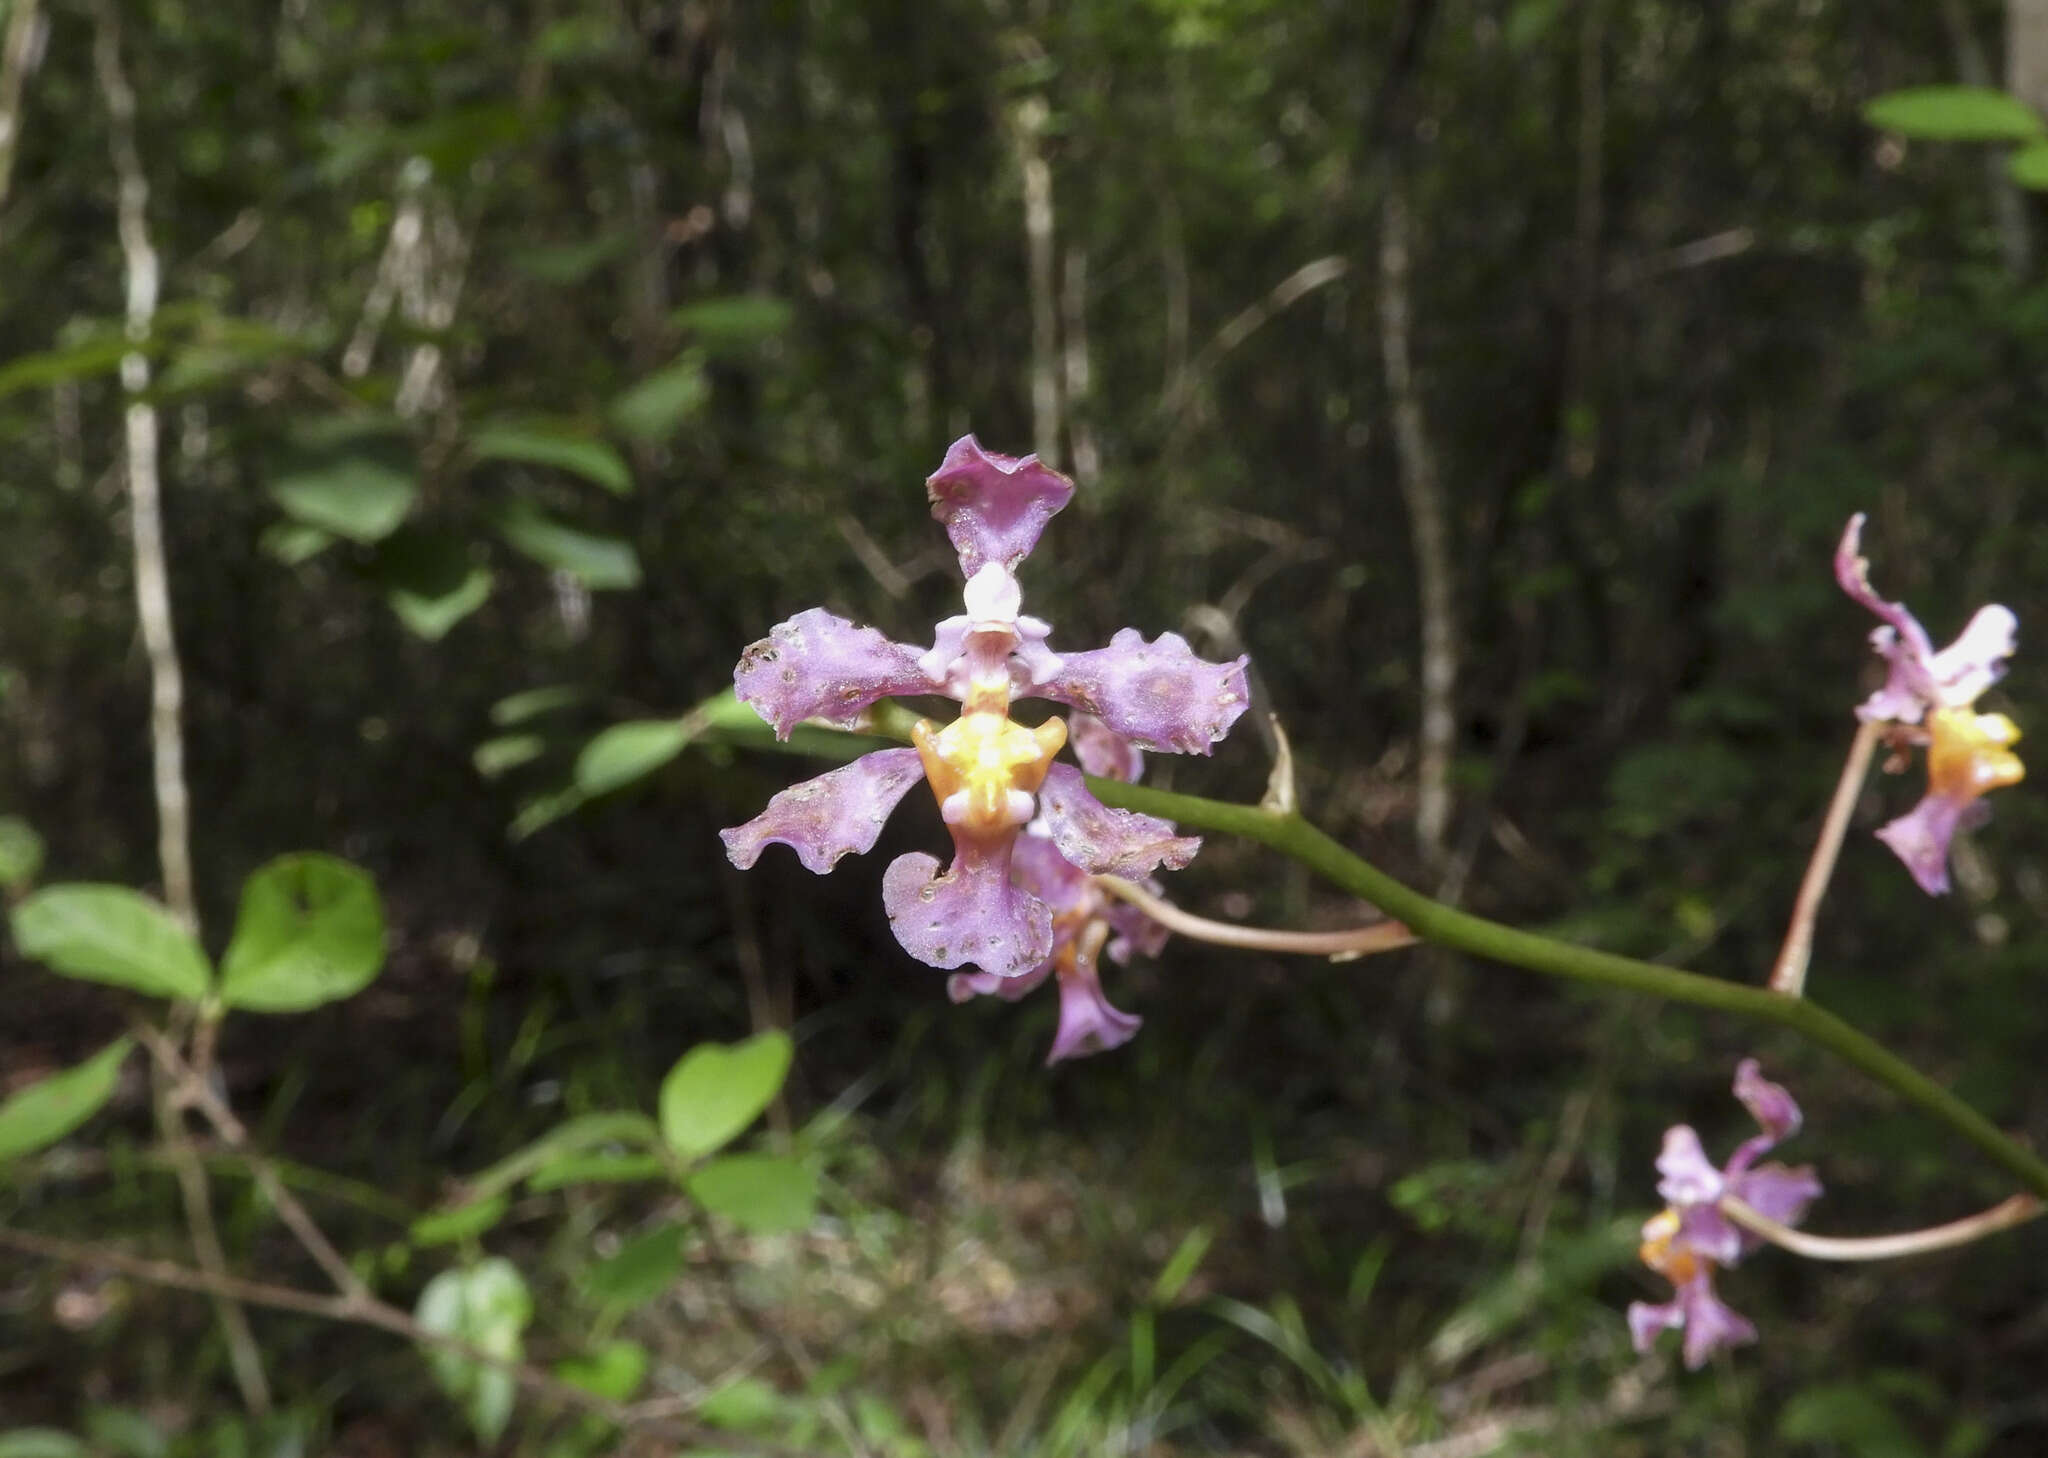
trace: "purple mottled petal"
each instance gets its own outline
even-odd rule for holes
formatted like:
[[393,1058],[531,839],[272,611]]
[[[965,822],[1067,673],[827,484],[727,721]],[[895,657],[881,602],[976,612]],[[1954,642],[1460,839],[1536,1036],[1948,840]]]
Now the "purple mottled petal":
[[1715,1293],[1709,1276],[1704,1272],[1678,1287],[1678,1303],[1682,1309],[1684,1330],[1683,1355],[1687,1370],[1697,1370],[1719,1349],[1756,1341],[1757,1331],[1753,1324],[1723,1303]]
[[1035,455],[1018,458],[987,452],[971,433],[952,444],[940,468],[926,480],[934,516],[945,526],[967,577],[991,562],[1013,570],[1034,547],[1048,520],[1067,504],[1074,490],[1071,480],[1043,465]]
[[1890,627],[1872,633],[1872,646],[1890,662],[1887,683],[1860,707],[1857,715],[1867,721],[1919,722],[1926,704],[1933,701],[1935,686],[1930,665],[1933,654],[1932,644],[1921,624],[1903,604],[1882,600],[1868,582],[1868,563],[1860,554],[1860,533],[1866,517],[1858,512],[1848,523],[1835,556],[1835,573],[1840,586],[1854,600],[1884,621]]
[[1124,628],[1113,635],[1109,647],[1065,655],[1063,669],[1035,691],[1099,718],[1106,726],[1141,748],[1207,754],[1244,710],[1249,700],[1244,657],[1220,665],[1199,658],[1181,636],[1168,632],[1149,644],[1136,629]]
[[1763,1077],[1758,1060],[1750,1058],[1739,1061],[1733,1085],[1733,1092],[1766,1134],[1779,1142],[1797,1132],[1804,1120],[1799,1105],[1784,1087]]
[[[1129,903],[1117,900],[1104,909],[1103,918],[1115,933],[1107,947],[1107,955],[1120,965],[1127,963],[1134,952],[1149,957],[1157,957],[1171,936],[1166,928]],[[1144,887],[1156,894],[1164,890],[1155,882],[1147,881]]]
[[1659,1194],[1676,1207],[1707,1204],[1719,1198],[1723,1185],[1721,1173],[1707,1160],[1697,1134],[1690,1126],[1680,1125],[1666,1129],[1656,1168],[1662,1177],[1657,1187]]
[[1743,1252],[1743,1232],[1711,1203],[1679,1207],[1679,1226],[1671,1244],[1674,1251],[1682,1250],[1720,1265],[1730,1265],[1739,1260]]
[[1121,1012],[1108,1002],[1093,966],[1083,964],[1059,977],[1060,1008],[1058,1028],[1047,1062],[1048,1066],[1061,1061],[1115,1048],[1133,1038],[1143,1023],[1141,1017]]
[[1053,970],[1053,961],[1049,958],[1030,971],[1015,977],[998,977],[985,972],[952,973],[947,980],[948,995],[954,1003],[963,1003],[977,996],[993,996],[1012,1003],[1040,987]]
[[1056,916],[1082,909],[1099,898],[1090,883],[1089,874],[1064,856],[1051,837],[1043,820],[1038,820],[1018,837],[1014,846],[1011,873],[1012,880],[1048,905]]
[[920,650],[890,641],[875,629],[857,625],[815,607],[795,615],[745,651],[735,670],[736,692],[785,740],[798,722],[813,717],[850,728],[862,710],[886,695],[931,693],[939,686],[919,668]]
[[2005,674],[2006,662],[2015,653],[2016,617],[2008,608],[1994,604],[1979,609],[1956,640],[1931,658],[1929,669],[1944,707],[1967,707]]
[[[1772,1162],[1729,1179],[1728,1192],[1766,1217],[1787,1225],[1796,1225],[1802,1220],[1809,1205],[1824,1192],[1811,1166],[1790,1167]],[[1747,1231],[1741,1231],[1741,1245],[1745,1252],[1753,1250],[1763,1243],[1761,1238]]]
[[1200,847],[1200,838],[1175,836],[1171,823],[1153,816],[1106,807],[1089,792],[1080,771],[1066,764],[1052,764],[1039,794],[1039,813],[1063,856],[1086,872],[1138,879],[1163,864],[1172,870],[1184,867]]
[[1675,1300],[1659,1306],[1639,1301],[1631,1303],[1626,1313],[1634,1350],[1639,1354],[1647,1354],[1653,1349],[1656,1339],[1663,1331],[1682,1327],[1685,1319],[1681,1304]]
[[1143,753],[1124,736],[1111,729],[1100,718],[1076,709],[1068,715],[1069,742],[1084,771],[1091,775],[1134,783],[1143,775]]
[[1875,834],[1900,858],[1921,888],[1929,895],[1943,895],[1950,889],[1947,865],[1952,840],[1971,810],[1974,802],[1955,796],[1930,793],[1924,796],[1913,810],[1881,827]]
[[871,850],[887,819],[908,789],[923,778],[923,769],[916,749],[885,749],[868,754],[843,767],[778,792],[759,816],[743,825],[720,832],[732,863],[743,870],[752,866],[768,843],[781,843],[794,848],[804,866],[818,875],[829,871],[842,855]]
[[1029,972],[1049,955],[1053,941],[1051,914],[1045,904],[1009,880],[1013,836],[988,841],[955,832],[955,859],[942,875],[936,858],[918,852],[901,856],[888,867],[883,880],[884,904],[899,942],[911,955],[932,966],[949,969],[971,963],[997,977],[1017,977]]

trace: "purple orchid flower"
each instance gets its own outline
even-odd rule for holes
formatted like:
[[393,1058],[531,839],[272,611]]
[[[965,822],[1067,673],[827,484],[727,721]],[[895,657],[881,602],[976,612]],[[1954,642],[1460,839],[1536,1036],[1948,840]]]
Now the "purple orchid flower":
[[1868,583],[1868,563],[1860,554],[1860,533],[1866,517],[1860,513],[1850,519],[1834,558],[1837,580],[1848,595],[1883,621],[1871,634],[1872,647],[1889,664],[1886,682],[1855,711],[1865,723],[1895,725],[1895,740],[1926,745],[1929,788],[1915,808],[1875,832],[1902,860],[1923,890],[1935,895],[1949,891],[1948,860],[1953,836],[1989,817],[1979,798],[1989,791],[2020,782],[2025,769],[2010,747],[2021,736],[2011,719],[2001,714],[1977,715],[1975,700],[2002,677],[2015,645],[2016,617],[1996,603],[1978,609],[1955,642],[1937,652],[1924,628],[1902,603],[1883,601]]
[[791,845],[806,868],[822,874],[844,854],[872,849],[889,814],[920,776],[930,784],[955,847],[950,867],[918,851],[898,857],[883,875],[884,902],[898,941],[916,958],[941,969],[973,964],[995,978],[1024,977],[1054,953],[1053,913],[1045,899],[1012,874],[1020,830],[1037,817],[1061,855],[1085,873],[1142,877],[1160,865],[1184,866],[1200,844],[1160,819],[1105,807],[1090,794],[1078,769],[1053,762],[1068,733],[1058,718],[1029,729],[1009,718],[1014,699],[1046,698],[1086,712],[1136,748],[1206,754],[1246,707],[1245,658],[1221,665],[1202,660],[1173,632],[1147,643],[1133,628],[1119,631],[1106,648],[1062,655],[1050,649],[1048,624],[1023,614],[1016,569],[1072,494],[1072,483],[1031,456],[1016,458],[986,452],[971,435],[956,441],[927,483],[934,516],[946,527],[965,576],[964,613],[938,623],[932,648],[923,651],[815,608],[797,614],[743,653],[735,672],[736,691],[784,738],[806,717],[850,728],[871,704],[895,694],[941,694],[961,703],[961,716],[943,727],[922,720],[913,731],[914,748],[881,750],[775,795],[761,816],[721,834],[734,865],[748,868],[770,842]]
[[1668,1128],[1656,1166],[1661,1177],[1657,1190],[1670,1204],[1644,1224],[1640,1259],[1674,1285],[1674,1298],[1666,1304],[1632,1303],[1626,1313],[1635,1349],[1646,1354],[1664,1329],[1682,1329],[1684,1365],[1696,1371],[1718,1349],[1754,1341],[1758,1334],[1753,1324],[1720,1301],[1712,1285],[1714,1267],[1732,1267],[1762,1242],[1722,1214],[1718,1203],[1728,1195],[1782,1224],[1796,1224],[1822,1189],[1810,1166],[1755,1165],[1755,1160],[1799,1129],[1803,1116],[1786,1089],[1763,1078],[1754,1058],[1738,1064],[1733,1090],[1763,1131],[1742,1143],[1723,1167],[1716,1169],[1707,1159],[1695,1130],[1685,1124]]
[[[1053,912],[1053,947],[1045,960],[1021,975],[1005,979],[985,973],[956,973],[948,979],[948,995],[957,1003],[985,994],[1015,1002],[1054,976],[1060,995],[1059,1023],[1046,1065],[1118,1047],[1137,1034],[1143,1019],[1114,1008],[1102,989],[1098,963],[1106,941],[1109,956],[1121,966],[1136,952],[1155,957],[1167,941],[1168,931],[1129,903],[1100,890],[1091,876],[1060,852],[1044,819],[1034,820],[1016,842],[1011,877]],[[1120,780],[1134,780],[1142,767],[1142,754],[1095,717],[1077,711],[1069,716],[1069,741],[1086,772]]]

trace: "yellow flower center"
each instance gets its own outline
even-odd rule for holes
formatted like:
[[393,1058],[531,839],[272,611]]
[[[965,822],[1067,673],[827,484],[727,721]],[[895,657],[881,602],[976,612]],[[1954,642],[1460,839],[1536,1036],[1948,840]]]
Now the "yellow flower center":
[[1665,1276],[1675,1285],[1682,1285],[1697,1275],[1702,1262],[1700,1257],[1689,1249],[1672,1250],[1681,1226],[1680,1216],[1674,1208],[1668,1207],[1649,1219],[1642,1228],[1643,1241],[1639,1249],[1639,1257],[1645,1266]]
[[944,819],[954,828],[986,836],[1008,834],[1028,821],[1034,809],[1034,798],[1067,735],[1065,721],[1055,718],[1031,730],[1009,719],[1007,679],[971,685],[961,717],[942,729],[925,720],[913,726],[912,737]]
[[1927,718],[1929,741],[1927,757],[1930,790],[1935,794],[1970,801],[1991,790],[2017,784],[2024,776],[2024,766],[2009,747],[2021,736],[2011,719],[2001,714],[1980,715],[1967,708],[1932,709]]

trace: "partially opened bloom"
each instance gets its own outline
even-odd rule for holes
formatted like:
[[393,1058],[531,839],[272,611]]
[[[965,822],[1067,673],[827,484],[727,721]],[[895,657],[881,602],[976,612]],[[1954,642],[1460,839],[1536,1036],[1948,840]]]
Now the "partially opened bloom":
[[754,821],[721,833],[733,862],[744,869],[772,842],[790,844],[806,867],[822,874],[847,852],[872,849],[887,817],[918,778],[930,784],[955,847],[950,867],[919,851],[900,856],[883,875],[884,902],[898,941],[914,956],[941,969],[973,964],[994,977],[1015,978],[1032,972],[1054,952],[1053,912],[1044,898],[1011,872],[1021,829],[1037,816],[1058,853],[1082,871],[1139,878],[1157,867],[1186,865],[1200,841],[1176,836],[1164,820],[1105,807],[1088,792],[1079,770],[1053,762],[1068,732],[1057,717],[1029,729],[1009,717],[1015,699],[1041,697],[1083,710],[1137,748],[1206,754],[1247,705],[1244,662],[1209,664],[1172,632],[1148,643],[1133,629],[1121,629],[1106,648],[1062,655],[1048,647],[1049,625],[1022,613],[1016,569],[1072,493],[1072,483],[1036,460],[989,454],[970,435],[956,442],[927,484],[934,516],[946,527],[965,575],[964,612],[938,623],[930,649],[901,644],[815,607],[794,616],[744,653],[734,673],[737,692],[784,738],[806,717],[849,728],[877,700],[899,694],[940,694],[960,702],[962,714],[946,726],[922,720],[913,731],[914,748],[882,750],[778,794]]
[[1756,1166],[1754,1161],[1800,1128],[1801,1112],[1787,1090],[1764,1079],[1754,1058],[1739,1063],[1733,1090],[1763,1131],[1741,1144],[1723,1167],[1715,1168],[1706,1157],[1696,1132],[1685,1124],[1667,1129],[1656,1166],[1661,1177],[1657,1192],[1670,1203],[1643,1226],[1642,1262],[1672,1282],[1674,1299],[1661,1305],[1633,1302],[1626,1313],[1636,1351],[1648,1353],[1661,1330],[1683,1329],[1683,1359],[1689,1369],[1698,1369],[1717,1349],[1756,1340],[1756,1327],[1717,1298],[1712,1278],[1715,1267],[1732,1267],[1762,1242],[1721,1213],[1720,1200],[1729,1196],[1782,1224],[1795,1225],[1822,1190],[1810,1167],[1788,1167],[1778,1163]]
[[1979,799],[1990,790],[2019,783],[2025,770],[2010,747],[2020,737],[2017,727],[2004,714],[1977,714],[1975,700],[2002,676],[2014,648],[2016,617],[1996,603],[1979,609],[1953,644],[1937,652],[1923,627],[1902,603],[1883,601],[1868,583],[1868,563],[1860,554],[1860,533],[1866,517],[1859,513],[1849,521],[1835,559],[1836,577],[1846,593],[1883,621],[1871,634],[1872,647],[1889,664],[1886,682],[1855,711],[1867,723],[1892,725],[1895,739],[1926,746],[1929,782],[1927,792],[1913,810],[1882,827],[1876,834],[1899,856],[1924,891],[1939,895],[1950,889],[1947,866],[1952,836],[1981,822],[1989,813]]

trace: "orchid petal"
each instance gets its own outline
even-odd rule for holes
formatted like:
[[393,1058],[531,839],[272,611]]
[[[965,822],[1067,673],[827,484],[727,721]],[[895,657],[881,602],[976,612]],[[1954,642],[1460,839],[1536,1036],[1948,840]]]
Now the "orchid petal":
[[1173,824],[1153,816],[1106,807],[1089,792],[1081,772],[1069,765],[1053,764],[1039,792],[1039,811],[1062,855],[1086,872],[1138,879],[1162,864],[1173,870],[1186,866],[1200,846],[1200,838],[1175,836]]
[[1130,1040],[1140,1029],[1143,1018],[1121,1012],[1109,1003],[1092,964],[1078,963],[1073,971],[1062,969],[1058,979],[1060,1006],[1058,1029],[1047,1062],[1048,1066],[1068,1059],[1113,1049]]
[[853,726],[862,710],[885,696],[933,692],[939,685],[919,667],[920,650],[891,641],[874,628],[860,626],[816,607],[794,615],[744,652],[734,672],[737,695],[772,725],[778,738],[786,740],[797,723],[814,716],[843,728]]
[[1947,866],[1952,838],[1974,814],[1984,813],[1981,803],[1957,795],[1929,793],[1911,810],[1874,832],[1900,858],[1921,888],[1930,895],[1942,895],[1951,890]]
[[1931,658],[1928,667],[1943,707],[1966,708],[2004,675],[2007,660],[2015,653],[2016,615],[2001,605],[1993,604],[1980,608],[1954,642]]
[[1703,1272],[1677,1288],[1677,1302],[1683,1312],[1684,1338],[1682,1348],[1685,1365],[1690,1370],[1697,1370],[1719,1349],[1756,1341],[1758,1334],[1754,1325],[1719,1299],[1714,1290],[1710,1276]]
[[1065,655],[1061,670],[1034,691],[1092,715],[1140,748],[1206,755],[1244,710],[1250,700],[1243,656],[1223,665],[1201,659],[1178,634],[1167,632],[1149,644],[1135,628],[1123,628],[1113,635],[1109,647]]
[[1136,782],[1142,775],[1144,760],[1142,752],[1128,739],[1091,714],[1076,709],[1069,714],[1069,742],[1084,771],[1091,775],[1128,782]]
[[1867,722],[1918,723],[1926,705],[1935,700],[1935,684],[1928,664],[1935,654],[1924,628],[1902,602],[1889,602],[1879,597],[1869,583],[1867,560],[1860,555],[1860,534],[1867,517],[1859,512],[1850,519],[1838,546],[1834,566],[1838,583],[1850,597],[1889,625],[1872,633],[1872,647],[1889,661],[1888,681],[1856,711]]
[[1632,1302],[1626,1312],[1634,1350],[1639,1354],[1647,1354],[1653,1349],[1656,1339],[1663,1331],[1680,1328],[1684,1325],[1685,1315],[1680,1302],[1675,1299],[1667,1304],[1655,1305],[1640,1301]]
[[1697,1134],[1689,1125],[1678,1125],[1667,1128],[1656,1167],[1662,1178],[1657,1187],[1659,1194],[1675,1207],[1708,1204],[1719,1198],[1724,1184],[1721,1174],[1707,1159]]
[[955,832],[955,861],[941,875],[936,858],[923,853],[906,853],[891,864],[882,878],[884,904],[899,942],[912,956],[935,967],[949,969],[972,963],[996,977],[1018,977],[1030,971],[1050,954],[1053,943],[1051,913],[1044,903],[1010,881],[1013,835],[989,839]]
[[[1802,1220],[1809,1205],[1824,1192],[1811,1166],[1790,1167],[1774,1162],[1730,1177],[1727,1192],[1769,1219],[1788,1225],[1796,1225]],[[1742,1243],[1745,1250],[1754,1250],[1762,1239],[1744,1230]]]
[[1035,454],[1020,458],[987,452],[971,434],[953,443],[939,469],[926,480],[934,517],[944,524],[956,551],[964,574],[970,577],[992,562],[1012,571],[1031,552],[1049,519],[1068,503],[1074,490],[1071,480],[1043,465]]
[[886,821],[907,790],[924,776],[922,766],[915,749],[884,749],[867,754],[845,766],[787,788],[774,795],[762,813],[741,826],[719,832],[733,864],[743,870],[752,866],[768,843],[780,843],[792,847],[807,870],[824,875],[844,854],[871,850]]

